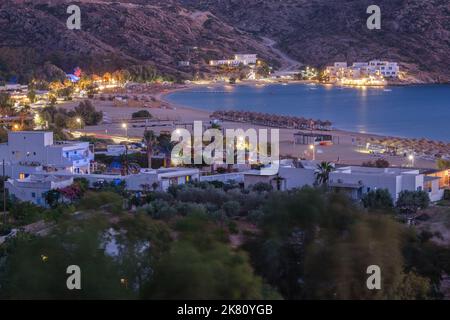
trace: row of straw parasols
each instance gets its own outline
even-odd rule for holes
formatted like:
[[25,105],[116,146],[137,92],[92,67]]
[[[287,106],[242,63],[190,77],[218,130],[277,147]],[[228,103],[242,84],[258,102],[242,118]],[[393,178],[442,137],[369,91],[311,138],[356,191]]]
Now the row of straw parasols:
[[326,120],[324,121],[317,119],[307,119],[302,117],[278,115],[266,113],[247,111],[223,110],[213,112],[210,116],[211,118],[228,121],[239,122],[248,122],[254,124],[284,128],[301,129],[330,130],[332,125],[330,121]]

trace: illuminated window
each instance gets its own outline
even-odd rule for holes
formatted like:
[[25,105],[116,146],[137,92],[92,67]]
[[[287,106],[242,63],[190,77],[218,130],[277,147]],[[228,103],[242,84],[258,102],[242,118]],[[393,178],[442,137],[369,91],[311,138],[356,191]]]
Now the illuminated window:
[[25,179],[25,174],[24,173],[20,173],[19,175],[19,179],[22,179],[20,180]]

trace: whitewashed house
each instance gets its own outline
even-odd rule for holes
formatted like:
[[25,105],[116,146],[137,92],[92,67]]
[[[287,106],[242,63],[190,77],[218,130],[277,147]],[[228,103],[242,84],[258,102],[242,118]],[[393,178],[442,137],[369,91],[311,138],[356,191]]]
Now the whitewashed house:
[[237,54],[234,56],[234,60],[239,62],[240,63],[244,64],[242,65],[256,64],[257,62],[257,54]]
[[338,189],[345,190],[355,199],[360,199],[364,194],[376,189],[387,189],[391,195],[394,202],[398,200],[400,192],[405,191],[424,191],[428,192],[431,201],[438,201],[442,199],[444,191],[439,186],[439,177],[426,176],[416,169],[388,168],[377,168],[367,167],[350,166],[338,168],[329,174],[329,187]]
[[8,134],[8,142],[0,145],[0,166],[5,160],[5,174],[12,178],[24,178],[31,174],[38,172],[53,172],[64,171],[76,174],[86,174],[90,172],[90,162],[94,157],[93,153],[89,150],[89,142],[63,141],[54,142],[52,132],[38,131],[10,131]]
[[369,62],[369,66],[380,73],[383,77],[394,78],[398,77],[400,69],[398,63],[394,62],[377,60],[373,60]]
[[63,188],[69,186],[73,183],[73,178],[68,176],[40,175],[31,175],[22,179],[9,179],[5,182],[5,186],[11,199],[15,199],[24,202],[30,202],[40,206],[47,207],[48,205],[45,198],[46,193],[51,190]]

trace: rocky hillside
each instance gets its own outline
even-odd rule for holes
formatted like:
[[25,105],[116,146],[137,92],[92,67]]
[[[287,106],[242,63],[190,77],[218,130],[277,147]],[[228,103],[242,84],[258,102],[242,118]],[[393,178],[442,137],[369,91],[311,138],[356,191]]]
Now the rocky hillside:
[[[382,12],[382,30],[368,30],[366,26],[366,8],[374,1],[364,0],[138,0],[80,0],[76,1],[58,0],[1,0],[0,5],[0,77],[18,73],[23,77],[30,77],[33,72],[43,74],[52,73],[56,67],[68,72],[77,65],[90,71],[102,72],[132,65],[149,64],[154,65],[162,72],[186,77],[209,72],[206,63],[209,59],[227,57],[237,52],[255,52],[278,67],[282,59],[262,41],[264,36],[276,41],[279,49],[301,63],[320,67],[335,61],[353,61],[379,58],[399,61],[412,81],[435,82],[450,82],[450,0],[377,0]],[[67,3],[77,3],[82,9],[82,30],[72,32],[65,27]],[[177,61],[189,59],[194,65],[183,69],[177,67]]]
[[[208,10],[228,23],[240,29],[255,35],[270,37],[278,42],[280,48],[302,63],[320,66],[335,61],[347,61],[366,60],[374,58],[384,58],[399,61],[411,77],[421,81],[430,82],[439,81],[450,82],[450,0],[380,0],[376,1],[366,0],[245,0],[179,0],[185,5],[201,10]],[[381,30],[368,30],[366,26],[366,10],[368,6],[375,3],[381,7],[382,25]]]
[[[67,1],[1,1],[0,8],[0,71],[6,76],[18,72],[22,77],[30,77],[32,73],[40,74],[44,64],[58,67],[67,72],[78,66],[85,70],[99,73],[133,65],[152,64],[162,73],[190,77],[195,73],[208,72],[207,61],[212,58],[228,57],[237,52],[257,52],[264,58],[277,64],[277,57],[254,37],[236,29],[209,13],[195,10],[188,10],[173,2],[140,1],[145,4],[130,3],[128,0],[123,3],[103,1],[69,1],[81,6],[81,30],[68,30],[66,26],[67,12]],[[194,64],[191,68],[179,69],[178,61],[190,59]]]

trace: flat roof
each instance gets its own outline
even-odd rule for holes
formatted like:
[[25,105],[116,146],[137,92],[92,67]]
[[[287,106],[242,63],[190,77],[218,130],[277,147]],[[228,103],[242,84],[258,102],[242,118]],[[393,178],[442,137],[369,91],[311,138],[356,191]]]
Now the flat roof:
[[438,180],[442,179],[440,177],[426,176],[425,175],[424,179],[425,182],[436,181],[434,180]]
[[391,167],[387,168],[364,167],[360,166],[347,166],[345,167],[341,167],[337,168],[334,172],[339,173],[345,173],[350,174],[354,173],[374,175],[389,175],[410,174],[420,174],[420,171],[416,169],[394,168]]

